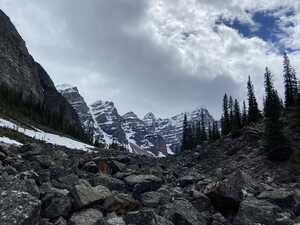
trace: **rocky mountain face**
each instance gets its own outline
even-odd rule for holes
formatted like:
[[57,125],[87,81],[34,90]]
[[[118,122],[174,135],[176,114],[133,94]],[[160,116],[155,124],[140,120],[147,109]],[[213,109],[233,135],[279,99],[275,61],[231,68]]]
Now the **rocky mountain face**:
[[[98,224],[109,225],[260,225],[296,225],[300,223],[300,167],[299,134],[292,128],[287,129],[286,133],[293,148],[293,155],[290,160],[280,163],[269,162],[263,152],[262,131],[264,127],[260,124],[254,127],[244,128],[239,138],[226,137],[214,143],[201,145],[196,149],[182,152],[178,155],[160,159],[128,153],[121,151],[110,151],[99,149],[93,152],[74,151],[67,148],[38,143],[17,147],[13,145],[0,144],[0,218],[3,225],[23,224],[30,225],[94,225]],[[135,119],[133,114],[129,113],[126,118]]]
[[[153,113],[149,113],[145,115],[143,120],[146,125],[148,131],[150,131],[158,135],[162,136],[168,146],[173,152],[177,152],[180,146],[182,138],[183,128],[184,113],[179,114],[174,116],[170,118],[164,119],[159,118],[157,119]],[[197,108],[197,109],[187,113],[187,118],[190,123],[195,124],[201,121],[201,112],[203,112],[204,118],[204,122],[207,129],[209,123],[213,123],[214,121],[213,117],[210,114],[207,109],[203,108]]]
[[84,99],[80,94],[77,88],[69,85],[59,85],[57,88],[61,93],[73,107],[76,111],[86,132],[99,143],[110,145],[110,144],[115,143],[123,146],[133,153],[160,156],[168,154],[164,139],[160,135],[148,130],[146,125],[143,120],[139,119],[132,111],[122,116],[119,114],[113,102],[105,101],[98,101],[89,106],[87,104]]
[[50,77],[40,64],[37,63],[29,53],[27,49],[24,41],[8,17],[0,10],[0,85],[7,87],[9,89],[21,94],[22,98],[20,101],[29,102],[36,104],[43,105],[43,109],[49,114],[58,114],[62,116],[62,120],[68,124],[68,126],[74,127],[71,129],[77,129],[79,134],[82,131],[81,124],[75,111],[56,89]]
[[80,94],[77,88],[69,85],[58,85],[57,88],[60,93],[65,97],[78,114],[80,121],[85,132],[89,137],[92,140],[95,132],[95,123],[92,115],[89,108],[84,99]]

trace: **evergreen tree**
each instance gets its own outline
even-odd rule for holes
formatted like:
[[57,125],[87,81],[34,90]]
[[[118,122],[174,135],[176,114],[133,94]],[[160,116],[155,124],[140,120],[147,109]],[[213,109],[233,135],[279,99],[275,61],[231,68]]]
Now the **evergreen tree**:
[[247,114],[247,110],[245,101],[243,101],[243,105],[242,118],[242,125],[244,128],[247,124],[247,119],[248,121]]
[[203,141],[206,141],[207,140],[207,136],[205,122],[205,116],[203,108],[201,111],[201,125],[202,137]]
[[232,96],[230,96],[229,99],[229,112],[230,128],[230,132],[233,128],[234,110],[234,102]]
[[235,130],[236,131],[241,129],[242,127],[242,121],[241,116],[239,103],[238,103],[237,99],[235,99],[234,106],[233,121],[233,126],[232,124],[233,130]]
[[209,141],[213,141],[214,140],[213,136],[213,132],[211,123],[209,121],[208,126],[208,137]]
[[195,144],[196,146],[199,145],[203,144],[202,133],[201,124],[199,121],[196,125],[196,131],[195,140]]
[[284,67],[283,74],[284,78],[285,94],[285,105],[288,109],[288,107],[292,107],[296,105],[297,95],[297,82],[295,70],[292,67],[289,59],[287,54],[285,52],[284,56],[283,67]]
[[230,132],[230,122],[229,113],[228,98],[227,94],[225,94],[223,100],[223,114],[222,119],[223,117],[222,122],[222,135],[228,135]]
[[185,113],[184,117],[183,126],[183,130],[182,145],[181,150],[183,151],[187,149],[192,149],[194,144],[193,143],[193,133],[191,125],[189,124],[187,119],[187,115]]
[[248,93],[248,124],[257,123],[260,118],[260,113],[258,107],[257,101],[255,96],[253,83],[252,82],[250,76],[249,76],[247,85]]
[[214,140],[214,141],[219,139],[220,137],[220,135],[218,127],[218,122],[214,121],[212,127],[212,140]]
[[265,148],[268,158],[273,161],[283,161],[289,159],[290,155],[291,155],[291,151],[284,136],[282,131],[283,127],[281,120],[280,120],[282,108],[281,106],[280,99],[276,90],[274,89],[271,72],[266,67],[265,80],[265,107],[264,111],[265,115]]

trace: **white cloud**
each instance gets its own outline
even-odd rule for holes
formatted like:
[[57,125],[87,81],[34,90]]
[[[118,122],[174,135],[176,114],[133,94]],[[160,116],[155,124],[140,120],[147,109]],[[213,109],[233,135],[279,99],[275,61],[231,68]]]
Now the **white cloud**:
[[[200,105],[207,105],[215,116],[219,116],[222,95],[226,91],[242,100],[246,95],[245,84],[248,75],[252,75],[259,99],[263,97],[263,72],[267,64],[275,74],[277,87],[282,87],[282,60],[273,45],[257,37],[251,38],[244,38],[235,30],[224,25],[216,25],[216,20],[221,17],[228,19],[238,18],[240,22],[250,24],[252,29],[257,29],[259,25],[252,20],[252,16],[255,11],[282,9],[276,12],[280,20],[280,24],[290,35],[282,39],[282,43],[292,48],[300,48],[300,3],[290,0],[188,0],[140,0],[136,2],[129,0],[102,1],[92,0],[83,4],[78,0],[54,0],[50,1],[28,0],[0,0],[0,6],[11,18],[26,41],[32,54],[47,70],[56,83],[70,83],[78,86],[89,102],[101,99],[114,101],[122,113],[133,110],[140,116],[148,111],[164,116],[169,116]],[[291,54],[292,60],[300,70],[299,52]],[[288,17],[282,12],[291,7],[295,9],[295,15]],[[293,22],[295,27],[284,27],[288,22]]]

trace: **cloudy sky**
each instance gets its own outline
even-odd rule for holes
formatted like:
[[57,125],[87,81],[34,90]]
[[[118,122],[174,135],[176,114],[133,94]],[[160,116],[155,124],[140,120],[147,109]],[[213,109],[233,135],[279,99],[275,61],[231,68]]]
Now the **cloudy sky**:
[[49,1],[33,0],[0,0],[0,8],[10,17],[25,40],[31,53],[46,69],[56,84],[68,83],[77,86],[89,103],[99,100],[113,100],[120,112],[135,111],[140,117],[150,110],[160,117],[165,117],[200,106],[206,106],[216,118],[220,118],[221,100],[225,92],[237,97],[241,102],[246,96],[245,84],[248,74],[252,76],[259,100],[263,98],[263,75],[265,66],[268,65],[275,75],[275,81],[278,88],[282,88],[282,52],[288,51],[295,67],[300,69],[300,2],[293,0],[146,0],[53,0]]

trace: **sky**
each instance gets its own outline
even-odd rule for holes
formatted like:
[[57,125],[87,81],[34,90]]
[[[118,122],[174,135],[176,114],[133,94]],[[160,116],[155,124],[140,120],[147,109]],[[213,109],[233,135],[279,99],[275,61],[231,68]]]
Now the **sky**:
[[91,0],[87,1],[75,0],[53,0],[49,1],[31,0],[0,0],[0,7],[11,19],[26,42],[30,52],[36,60],[42,64],[57,85],[65,83],[77,86],[89,104],[99,100],[113,100],[121,115],[131,110],[141,117],[151,111],[158,117],[167,117],[202,106],[206,107],[216,119],[220,118],[222,99],[225,92],[242,102],[246,97],[246,82],[248,75],[251,75],[259,102],[263,100],[263,76],[265,67],[269,66],[274,75],[275,85],[282,94],[282,53],[288,52],[293,65],[300,71],[300,2],[293,0],[140,0]]

